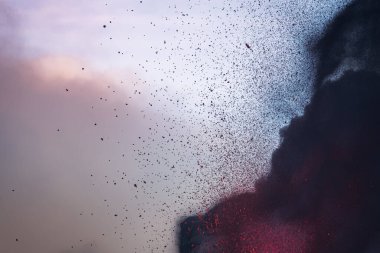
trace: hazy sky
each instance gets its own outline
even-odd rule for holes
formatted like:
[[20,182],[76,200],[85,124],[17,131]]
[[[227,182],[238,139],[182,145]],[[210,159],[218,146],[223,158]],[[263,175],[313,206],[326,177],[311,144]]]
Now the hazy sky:
[[181,217],[203,211],[220,198],[233,192],[252,189],[254,180],[267,170],[271,153],[279,142],[278,131],[293,117],[300,114],[308,100],[313,71],[310,47],[328,22],[349,1],[324,0],[293,1],[149,0],[126,0],[122,1],[74,0],[57,1],[49,0],[0,0],[0,71],[1,75],[0,94],[0,253],[43,253],[78,252],[92,244],[107,252],[175,252],[176,224]]

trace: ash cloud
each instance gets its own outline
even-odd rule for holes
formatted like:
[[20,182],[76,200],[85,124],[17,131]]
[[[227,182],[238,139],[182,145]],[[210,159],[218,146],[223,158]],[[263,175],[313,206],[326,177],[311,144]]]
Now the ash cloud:
[[379,146],[380,140],[380,98],[379,51],[380,31],[379,25],[380,13],[380,2],[371,0],[353,2],[334,19],[314,48],[318,58],[317,75],[314,94],[302,117],[294,118],[288,127],[281,131],[282,143],[272,156],[272,165],[270,173],[257,182],[255,192],[233,196],[219,203],[204,215],[187,218],[180,223],[179,244],[179,252],[184,253],[220,252],[323,253],[335,253],[380,252],[380,150]]
[[343,75],[346,70],[364,70],[373,71],[378,73],[380,70],[380,29],[378,25],[380,22],[379,8],[380,10],[380,2],[371,0],[362,0],[360,1],[355,1],[335,17],[334,21],[327,28],[322,38],[316,44],[313,48],[317,55],[319,61],[317,67],[317,80],[315,84],[317,87],[327,80],[332,79],[336,79]]

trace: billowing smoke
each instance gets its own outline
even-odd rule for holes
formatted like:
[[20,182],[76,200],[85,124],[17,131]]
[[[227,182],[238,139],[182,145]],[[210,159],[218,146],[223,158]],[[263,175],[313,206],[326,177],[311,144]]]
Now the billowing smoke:
[[288,127],[281,131],[282,144],[273,154],[271,172],[255,184],[255,192],[233,196],[219,203],[204,215],[186,218],[180,225],[179,246],[181,253],[197,252],[272,253],[367,253],[380,252],[380,89],[380,76],[378,72],[380,65],[380,2],[373,0],[363,0],[354,2],[335,18],[315,47],[318,63],[317,75],[314,94],[302,117],[294,118]]
[[317,79],[316,86],[321,85],[326,79],[339,78],[347,69],[356,70],[365,70],[378,72],[380,69],[380,30],[378,26],[380,23],[380,16],[379,14],[380,2],[372,0],[363,0],[359,1],[355,1],[339,15],[335,19],[326,30],[324,35],[318,42],[315,48],[318,54],[319,62],[317,70]]

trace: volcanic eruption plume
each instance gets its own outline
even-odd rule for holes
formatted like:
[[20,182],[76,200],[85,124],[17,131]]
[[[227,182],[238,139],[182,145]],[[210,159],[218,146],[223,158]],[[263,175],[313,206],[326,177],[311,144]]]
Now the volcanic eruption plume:
[[255,192],[233,196],[218,204],[203,216],[186,218],[180,225],[179,246],[181,253],[199,252],[258,253],[365,253],[380,252],[380,74],[380,0],[359,0],[352,3],[334,19],[314,48],[318,61],[314,92],[310,104],[305,108],[304,115],[293,119],[287,128],[281,131],[282,143],[272,156],[271,171],[255,184]]

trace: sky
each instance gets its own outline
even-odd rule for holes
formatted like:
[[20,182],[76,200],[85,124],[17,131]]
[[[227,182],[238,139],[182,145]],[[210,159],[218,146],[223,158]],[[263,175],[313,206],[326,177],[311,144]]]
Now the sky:
[[0,71],[1,75],[0,94],[0,252],[60,253],[65,252],[83,252],[88,248],[109,252],[176,252],[176,225],[181,218],[205,211],[220,199],[236,192],[253,190],[255,180],[267,171],[272,153],[279,143],[279,130],[288,124],[290,119],[301,114],[309,99],[313,73],[312,41],[321,34],[328,23],[349,1],[281,1],[145,0],[141,1],[69,0],[65,1],[39,0],[1,0],[0,5]]

